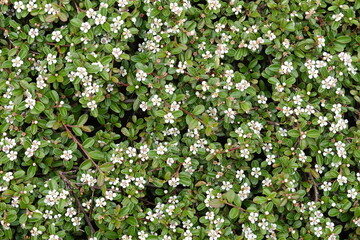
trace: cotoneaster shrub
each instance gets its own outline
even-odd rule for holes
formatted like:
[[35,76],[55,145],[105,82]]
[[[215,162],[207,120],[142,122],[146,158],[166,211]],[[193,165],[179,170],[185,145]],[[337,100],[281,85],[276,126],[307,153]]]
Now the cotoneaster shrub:
[[47,239],[51,240],[90,239],[188,240],[259,239],[360,239],[359,181],[360,139],[359,105],[360,79],[358,71],[360,53],[359,0],[309,0],[205,1],[113,0],[101,1],[1,0],[0,23],[0,133],[0,218],[1,222],[0,239]]

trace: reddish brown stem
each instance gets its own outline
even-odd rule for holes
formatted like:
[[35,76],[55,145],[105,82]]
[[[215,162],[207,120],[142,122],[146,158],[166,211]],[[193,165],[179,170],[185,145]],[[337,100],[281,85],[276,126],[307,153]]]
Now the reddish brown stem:
[[84,215],[85,220],[89,227],[90,227],[91,234],[92,236],[95,232],[95,230],[93,226],[92,225],[90,217],[87,214],[84,208],[83,207],[81,202],[77,196],[74,191],[75,188],[72,185],[69,179],[65,176],[63,172],[59,171],[58,172],[58,173],[60,177],[64,182],[65,184],[69,189],[71,194],[75,199],[78,206],[80,210]]
[[192,117],[200,122],[204,125],[206,126],[206,124],[199,118],[193,114],[182,107],[180,107],[180,111],[181,110],[188,115],[192,116]]
[[103,175],[104,175],[103,171],[100,168],[90,156],[79,141],[78,140],[72,133],[67,126],[68,125],[62,124],[66,131],[71,137],[75,143],[76,143],[86,156],[89,160],[90,159],[93,164],[99,172]]

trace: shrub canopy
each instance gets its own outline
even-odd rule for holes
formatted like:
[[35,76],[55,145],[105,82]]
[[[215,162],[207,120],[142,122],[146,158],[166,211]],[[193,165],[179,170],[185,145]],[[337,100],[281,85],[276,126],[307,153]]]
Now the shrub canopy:
[[253,239],[358,239],[360,234],[359,180],[360,139],[359,104],[360,78],[358,72],[360,52],[359,19],[360,0],[264,0],[250,1],[128,0],[80,1],[0,0],[0,151],[0,239],[48,239],[52,240],[91,239],[190,240]]

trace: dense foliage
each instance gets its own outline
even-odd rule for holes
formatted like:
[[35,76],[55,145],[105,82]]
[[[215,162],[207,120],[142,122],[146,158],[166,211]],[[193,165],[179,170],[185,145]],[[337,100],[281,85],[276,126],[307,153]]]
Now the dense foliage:
[[255,1],[183,0],[107,0],[101,1],[79,0],[0,0],[0,221],[0,239],[48,239],[52,240],[89,239],[189,240],[246,239],[360,239],[360,120],[360,77],[357,69],[360,65],[359,0],[259,0]]

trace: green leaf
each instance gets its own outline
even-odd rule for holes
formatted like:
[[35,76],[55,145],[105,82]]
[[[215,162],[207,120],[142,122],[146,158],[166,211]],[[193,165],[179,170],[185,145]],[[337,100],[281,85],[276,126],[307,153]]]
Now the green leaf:
[[232,208],[229,212],[229,218],[232,219],[237,219],[240,213],[240,210],[237,208]]
[[57,92],[53,90],[52,89],[49,93],[49,94],[51,98],[54,102],[59,102],[59,96]]
[[331,209],[330,209],[328,213],[330,217],[334,217],[338,215],[339,214],[339,210],[334,208],[333,208]]
[[301,135],[300,134],[298,130],[293,129],[288,131],[288,135],[292,137],[297,138]]
[[8,61],[4,61],[2,64],[2,68],[11,68],[12,66],[12,61],[10,60],[6,60]]
[[119,237],[117,233],[113,231],[108,231],[106,232],[105,232],[104,236],[108,239],[118,239],[118,237]]
[[93,165],[91,160],[89,159],[85,160],[85,161],[81,163],[80,168],[81,170],[85,170],[89,169]]
[[211,200],[209,203],[210,206],[214,208],[220,208],[224,206],[225,205],[223,201],[224,200],[218,199],[213,199],[215,200]]
[[44,104],[40,102],[36,102],[35,107],[34,108],[40,113],[44,111],[45,109],[45,108]]
[[109,162],[105,163],[99,166],[99,167],[103,172],[107,172],[111,171],[114,167],[114,164]]
[[105,154],[103,152],[97,151],[91,151],[90,153],[89,151],[89,155],[92,159],[101,160],[105,160]]
[[232,203],[234,200],[236,195],[234,191],[233,190],[229,190],[226,194],[225,192],[226,199],[227,197],[228,202]]
[[19,178],[25,175],[25,171],[21,170],[19,170],[15,172],[13,176],[15,177],[13,178]]
[[192,113],[195,115],[199,115],[203,113],[205,110],[205,109],[204,105],[197,105],[194,109]]
[[94,145],[95,141],[93,138],[88,138],[82,143],[84,144],[82,144],[84,148],[89,148]]
[[130,205],[128,205],[124,207],[120,210],[119,215],[121,217],[125,216],[129,213],[131,209]]
[[112,55],[110,56],[111,55],[103,57],[100,61],[102,65],[106,65],[110,63],[111,62],[113,58],[112,59]]
[[295,23],[294,22],[290,22],[286,25],[285,30],[292,32],[295,31]]
[[181,184],[185,186],[190,186],[192,182],[191,179],[191,175],[187,172],[182,172],[179,174],[180,184]]
[[252,104],[250,102],[244,101],[246,102],[241,103],[241,107],[243,111],[244,110],[246,112],[247,112],[252,108]]
[[156,116],[160,117],[164,117],[165,114],[166,116],[166,112],[162,110],[158,110],[155,112]]
[[254,203],[259,204],[263,204],[267,202],[267,197],[259,196],[257,196],[253,199]]
[[312,129],[308,131],[307,130],[306,136],[310,138],[318,138],[320,135],[320,131],[316,129]]
[[132,216],[131,216],[127,218],[126,221],[129,225],[133,226],[137,226],[138,224],[138,222],[136,218]]
[[72,18],[70,21],[71,25],[72,25],[79,28],[82,26],[82,21],[80,19],[76,18]]
[[78,120],[77,125],[83,126],[81,125],[83,125],[87,122],[88,118],[88,115],[86,114],[84,114],[80,116]]
[[336,38],[336,42],[342,43],[345,44],[351,42],[351,37],[347,36],[341,36]]

